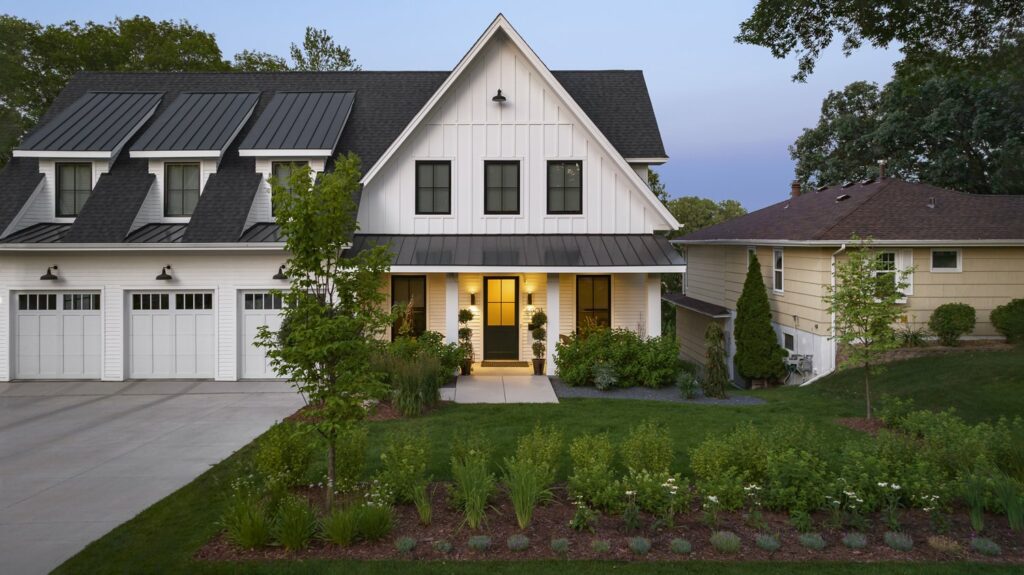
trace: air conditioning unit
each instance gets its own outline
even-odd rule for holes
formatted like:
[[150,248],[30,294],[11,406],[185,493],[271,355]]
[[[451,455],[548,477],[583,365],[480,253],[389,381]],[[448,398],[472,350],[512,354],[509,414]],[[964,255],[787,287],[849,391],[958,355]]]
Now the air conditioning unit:
[[808,380],[813,374],[813,355],[807,354],[800,354],[790,353],[784,361],[790,374],[786,379],[786,385],[798,385]]

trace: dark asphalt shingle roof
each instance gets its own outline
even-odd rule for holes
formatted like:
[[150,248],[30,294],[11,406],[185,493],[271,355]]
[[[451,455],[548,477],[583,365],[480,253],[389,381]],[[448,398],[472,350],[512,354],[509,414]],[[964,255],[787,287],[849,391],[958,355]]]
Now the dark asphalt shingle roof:
[[2,236],[45,177],[39,171],[38,160],[34,158],[11,158],[0,173],[0,238]]
[[131,151],[221,151],[229,144],[232,136],[236,134],[255,106],[260,94],[255,92],[187,92],[178,95],[169,107],[142,133],[131,147]]
[[[775,240],[839,242],[848,241],[853,235],[876,240],[1024,240],[1024,196],[966,194],[921,183],[915,183],[892,178],[879,181],[832,187],[800,195],[734,219],[680,237],[679,242],[746,240],[769,241]],[[928,207],[933,198],[935,207]]]
[[339,138],[351,111],[355,96],[352,92],[279,92],[274,94],[266,108],[260,115],[238,148],[245,150],[333,150]]
[[88,92],[32,132],[16,149],[39,151],[113,151],[135,132],[160,103],[161,92]]
[[243,231],[252,203],[261,181],[260,175],[255,172],[255,158],[242,158],[237,156],[237,150],[232,148],[216,173],[209,176],[191,217],[189,226],[184,235],[183,242],[237,242]]
[[684,265],[683,259],[664,237],[651,234],[593,234],[563,235],[527,234],[519,235],[393,235],[355,234],[348,254],[354,255],[377,246],[388,246],[393,255],[392,266],[486,266],[567,267],[675,266]]
[[699,300],[681,293],[667,293],[662,296],[663,300],[673,305],[693,311],[699,314],[713,318],[726,318],[730,317],[729,310],[722,306]]
[[[121,159],[118,168],[102,175],[98,179],[88,199],[79,213],[64,239],[67,243],[114,243],[123,241],[129,231],[155,180],[155,176],[148,172],[148,161],[139,159]],[[126,153],[122,151],[122,158]]]

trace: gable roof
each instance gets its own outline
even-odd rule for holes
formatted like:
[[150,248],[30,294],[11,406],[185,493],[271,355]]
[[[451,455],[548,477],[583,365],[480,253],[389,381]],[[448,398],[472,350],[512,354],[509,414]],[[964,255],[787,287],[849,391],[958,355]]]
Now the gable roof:
[[743,216],[693,232],[673,241],[679,243],[742,243],[746,241],[819,243],[833,245],[847,241],[854,235],[879,241],[900,242],[971,242],[1024,241],[1024,196],[1012,196],[968,194],[925,184],[890,178],[879,181],[872,180],[850,185],[828,187],[777,203]]

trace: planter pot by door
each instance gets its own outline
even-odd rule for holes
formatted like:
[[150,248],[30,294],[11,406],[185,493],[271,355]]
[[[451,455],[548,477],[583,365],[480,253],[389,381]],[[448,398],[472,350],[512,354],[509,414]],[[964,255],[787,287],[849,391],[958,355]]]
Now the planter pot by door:
[[533,358],[533,369],[534,375],[544,375],[545,359],[541,358]]

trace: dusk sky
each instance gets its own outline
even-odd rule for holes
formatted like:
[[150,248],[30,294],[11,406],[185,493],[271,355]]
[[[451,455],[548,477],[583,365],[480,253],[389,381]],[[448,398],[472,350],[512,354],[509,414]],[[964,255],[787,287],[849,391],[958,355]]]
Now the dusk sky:
[[791,82],[796,60],[775,60],[765,48],[735,44],[733,40],[741,21],[751,13],[754,1],[575,2],[537,1],[344,1],[290,2],[259,0],[235,3],[216,0],[158,2],[99,0],[69,2],[0,0],[0,12],[44,23],[58,23],[67,20],[107,22],[117,16],[146,15],[154,19],[185,19],[214,34],[226,58],[246,48],[286,55],[291,42],[301,40],[307,24],[326,29],[368,70],[451,70],[497,13],[503,12],[550,69],[643,69],[670,160],[658,169],[672,196],[695,195],[717,199],[736,199],[749,209],[756,209],[785,198],[794,169],[787,148],[803,128],[815,124],[824,95],[855,80],[888,81],[899,52],[865,48],[846,59],[838,49],[830,49],[806,84]]

